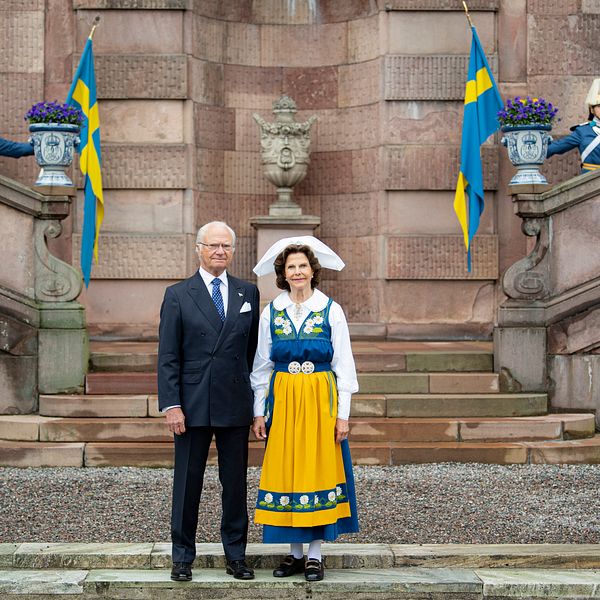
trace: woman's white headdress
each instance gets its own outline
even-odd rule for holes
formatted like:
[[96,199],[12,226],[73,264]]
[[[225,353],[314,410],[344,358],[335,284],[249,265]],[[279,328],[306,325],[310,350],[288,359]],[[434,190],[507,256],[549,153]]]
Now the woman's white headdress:
[[265,253],[253,269],[253,272],[258,276],[265,275],[274,272],[274,262],[278,255],[287,247],[291,245],[304,245],[309,246],[319,261],[321,267],[339,271],[343,269],[345,265],[341,258],[325,244],[313,236],[295,236],[281,239],[274,243]]

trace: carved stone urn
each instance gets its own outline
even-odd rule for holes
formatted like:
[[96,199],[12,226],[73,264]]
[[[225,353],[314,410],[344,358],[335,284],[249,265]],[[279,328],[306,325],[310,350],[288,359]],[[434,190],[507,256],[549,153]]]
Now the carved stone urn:
[[546,178],[540,171],[540,166],[545,162],[548,145],[552,138],[548,133],[551,129],[551,125],[525,125],[521,126],[502,126],[503,137],[501,143],[507,147],[509,159],[516,168],[517,172],[510,181],[508,185],[535,184],[547,184]]
[[29,126],[36,162],[42,168],[34,186],[58,186],[73,187],[73,183],[64,170],[71,165],[75,148],[80,142],[78,135],[80,130],[79,125],[56,123],[37,123]]
[[310,143],[310,128],[316,120],[316,115],[301,123],[295,122],[295,116],[297,109],[296,104],[292,98],[283,94],[273,105],[274,122],[268,123],[257,114],[252,115],[260,128],[261,136],[261,156],[264,175],[271,183],[277,187],[277,201],[270,206],[269,211],[270,216],[295,216],[303,214],[301,208],[292,198],[292,188],[306,176],[309,163]]

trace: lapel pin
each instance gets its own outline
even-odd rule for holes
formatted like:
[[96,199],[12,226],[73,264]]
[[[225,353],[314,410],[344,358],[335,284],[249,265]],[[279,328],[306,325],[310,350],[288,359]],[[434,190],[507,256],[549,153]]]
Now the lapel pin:
[[238,292],[238,295],[241,297],[244,295],[240,292]]

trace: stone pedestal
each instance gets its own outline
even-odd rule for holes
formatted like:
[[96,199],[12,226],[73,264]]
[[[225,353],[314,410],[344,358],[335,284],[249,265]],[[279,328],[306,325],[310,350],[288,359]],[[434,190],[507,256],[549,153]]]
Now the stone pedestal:
[[71,300],[70,302],[40,303],[40,327],[38,335],[38,382],[39,392],[45,394],[74,392],[83,390],[89,360],[89,341],[86,327],[84,306]]
[[[300,215],[293,217],[284,217],[269,215],[253,217],[250,221],[251,225],[257,230],[257,262],[271,245],[280,239],[294,236],[313,235],[315,230],[320,224],[320,217],[310,215]],[[257,283],[260,293],[261,305],[265,305],[276,297],[281,291],[275,284],[275,277],[273,273],[259,278]]]
[[497,326],[494,331],[494,362],[496,371],[504,371],[506,376],[517,384],[522,392],[545,392],[547,386],[546,345],[546,328],[529,326]]

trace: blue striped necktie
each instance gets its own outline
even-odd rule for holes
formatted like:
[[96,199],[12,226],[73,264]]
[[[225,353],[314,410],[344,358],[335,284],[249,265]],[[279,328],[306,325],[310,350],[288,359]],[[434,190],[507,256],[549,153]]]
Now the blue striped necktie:
[[221,280],[218,278],[214,278],[211,282],[213,286],[212,293],[212,299],[216,307],[218,313],[222,321],[226,320],[225,319],[224,304],[222,295],[220,289]]

